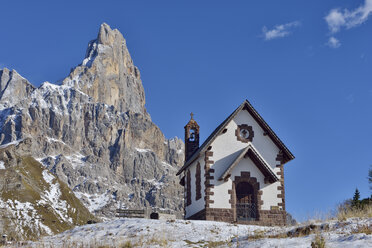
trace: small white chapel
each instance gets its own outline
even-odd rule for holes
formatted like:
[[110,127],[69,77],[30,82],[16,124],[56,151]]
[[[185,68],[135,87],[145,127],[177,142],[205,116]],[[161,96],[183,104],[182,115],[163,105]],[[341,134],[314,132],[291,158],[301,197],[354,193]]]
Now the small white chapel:
[[247,99],[242,104],[217,127],[201,146],[199,146],[199,126],[191,113],[191,118],[185,127],[185,163],[176,175],[182,175],[180,184],[184,186],[185,210],[184,208],[185,219],[221,221],[244,224],[269,225],[286,225],[284,177],[284,165],[295,157],[253,107]]

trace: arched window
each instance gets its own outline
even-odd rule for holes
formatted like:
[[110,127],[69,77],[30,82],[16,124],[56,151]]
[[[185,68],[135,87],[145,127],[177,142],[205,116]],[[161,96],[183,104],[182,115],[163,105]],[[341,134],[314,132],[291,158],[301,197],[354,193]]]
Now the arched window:
[[196,180],[196,196],[195,200],[199,200],[201,197],[201,167],[199,162],[198,161],[196,168],[196,172],[195,176]]
[[187,192],[186,201],[186,206],[190,205],[191,203],[191,175],[190,170],[187,171],[186,180],[186,188]]
[[195,129],[190,129],[189,140],[190,141],[192,142],[196,140],[196,133]]

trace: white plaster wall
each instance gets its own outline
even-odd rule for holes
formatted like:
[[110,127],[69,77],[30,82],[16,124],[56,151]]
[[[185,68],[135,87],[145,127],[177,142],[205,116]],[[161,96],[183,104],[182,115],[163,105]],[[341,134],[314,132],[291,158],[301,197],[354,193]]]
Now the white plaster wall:
[[[192,163],[189,168],[190,169],[191,181],[191,204],[188,206],[186,206],[186,210],[185,217],[187,218],[200,211],[205,208],[205,202],[204,198],[205,194],[205,173],[204,168],[205,164],[204,160],[204,156],[201,156],[200,158]],[[196,176],[195,178],[196,172],[196,166],[198,162],[200,163],[201,173],[201,197],[200,199],[196,201]],[[187,172],[186,170],[186,174],[187,176]]]
[[274,169],[279,162],[276,159],[279,149],[267,134],[266,136],[263,135],[264,131],[260,126],[249,113],[247,110],[240,111],[233,121],[237,125],[246,124],[253,127],[254,135],[252,143],[255,148],[270,166]]
[[[282,199],[277,197],[278,194],[281,194],[281,191],[277,190],[277,187],[280,186],[280,182],[279,181],[272,184],[266,185],[261,189],[263,192],[261,199],[263,201],[262,210],[270,210],[271,208],[271,206],[278,206],[278,203],[282,203]],[[261,188],[261,183],[260,186]]]
[[227,132],[218,136],[211,145],[212,145],[213,156],[210,159],[215,162],[211,167],[216,171],[211,175],[215,177],[211,182],[215,187],[211,190],[215,193],[209,197],[215,202],[210,205],[211,208],[231,208],[230,199],[228,192],[232,187],[232,181],[235,175],[240,175],[240,171],[249,171],[253,177],[256,177],[260,183],[260,190],[264,191],[261,198],[264,202],[262,209],[270,209],[270,206],[276,206],[282,200],[277,198],[277,194],[282,193],[276,188],[280,185],[279,182],[269,185],[264,184],[262,174],[250,159],[243,159],[235,168],[232,173],[236,173],[226,182],[218,180],[225,170],[248,144],[237,140],[235,133],[238,125],[245,124],[252,126],[254,133],[252,143],[257,151],[271,167],[275,174],[281,170],[275,166],[279,163],[276,159],[279,149],[274,143],[269,136],[263,136],[264,131],[248,112],[249,111],[243,110],[227,125]]

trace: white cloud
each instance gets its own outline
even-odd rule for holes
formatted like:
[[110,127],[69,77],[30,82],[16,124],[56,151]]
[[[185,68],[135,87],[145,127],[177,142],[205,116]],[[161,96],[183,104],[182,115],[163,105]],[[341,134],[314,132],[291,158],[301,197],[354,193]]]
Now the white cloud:
[[327,21],[328,26],[332,33],[335,33],[339,31],[342,25],[343,26],[345,23],[345,19],[342,13],[337,9],[334,9],[330,11],[330,13],[325,17],[326,23]]
[[332,48],[337,48],[341,46],[341,44],[339,40],[332,36],[333,37],[330,37],[327,43],[328,46]]
[[357,8],[351,11],[347,9],[342,11],[338,8],[332,9],[329,13],[325,18],[331,33],[337,33],[343,28],[349,29],[357,26],[367,21],[369,16],[372,12],[372,0],[365,0],[364,4]]
[[264,37],[265,40],[271,40],[277,38],[281,38],[287,36],[291,34],[291,30],[296,27],[300,26],[302,24],[298,21],[294,21],[289,23],[280,25],[276,25],[273,29],[269,30],[265,25],[262,30]]

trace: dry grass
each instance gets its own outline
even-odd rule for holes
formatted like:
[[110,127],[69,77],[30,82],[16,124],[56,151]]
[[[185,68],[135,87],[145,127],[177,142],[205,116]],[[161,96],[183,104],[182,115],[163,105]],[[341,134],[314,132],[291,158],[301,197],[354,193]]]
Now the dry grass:
[[188,240],[184,240],[188,246],[195,247],[195,246],[209,248],[214,248],[223,246],[227,245],[230,246],[231,242],[227,241],[203,241],[193,242]]
[[372,226],[370,225],[364,224],[366,225],[361,225],[357,226],[357,228],[351,232],[354,234],[359,233],[364,233],[368,235],[372,234]]
[[371,218],[372,216],[372,205],[368,205],[361,208],[351,208],[339,207],[337,214],[337,216],[336,216],[339,221],[344,221],[349,218],[356,218],[354,217],[363,218]]
[[263,230],[255,230],[253,235],[249,235],[248,238],[248,240],[256,240],[266,238],[265,233],[265,231]]
[[131,242],[129,241],[127,241],[120,247],[125,248],[132,248],[133,246]]
[[204,247],[212,248],[219,247],[226,244],[226,242],[224,241],[209,241]]

